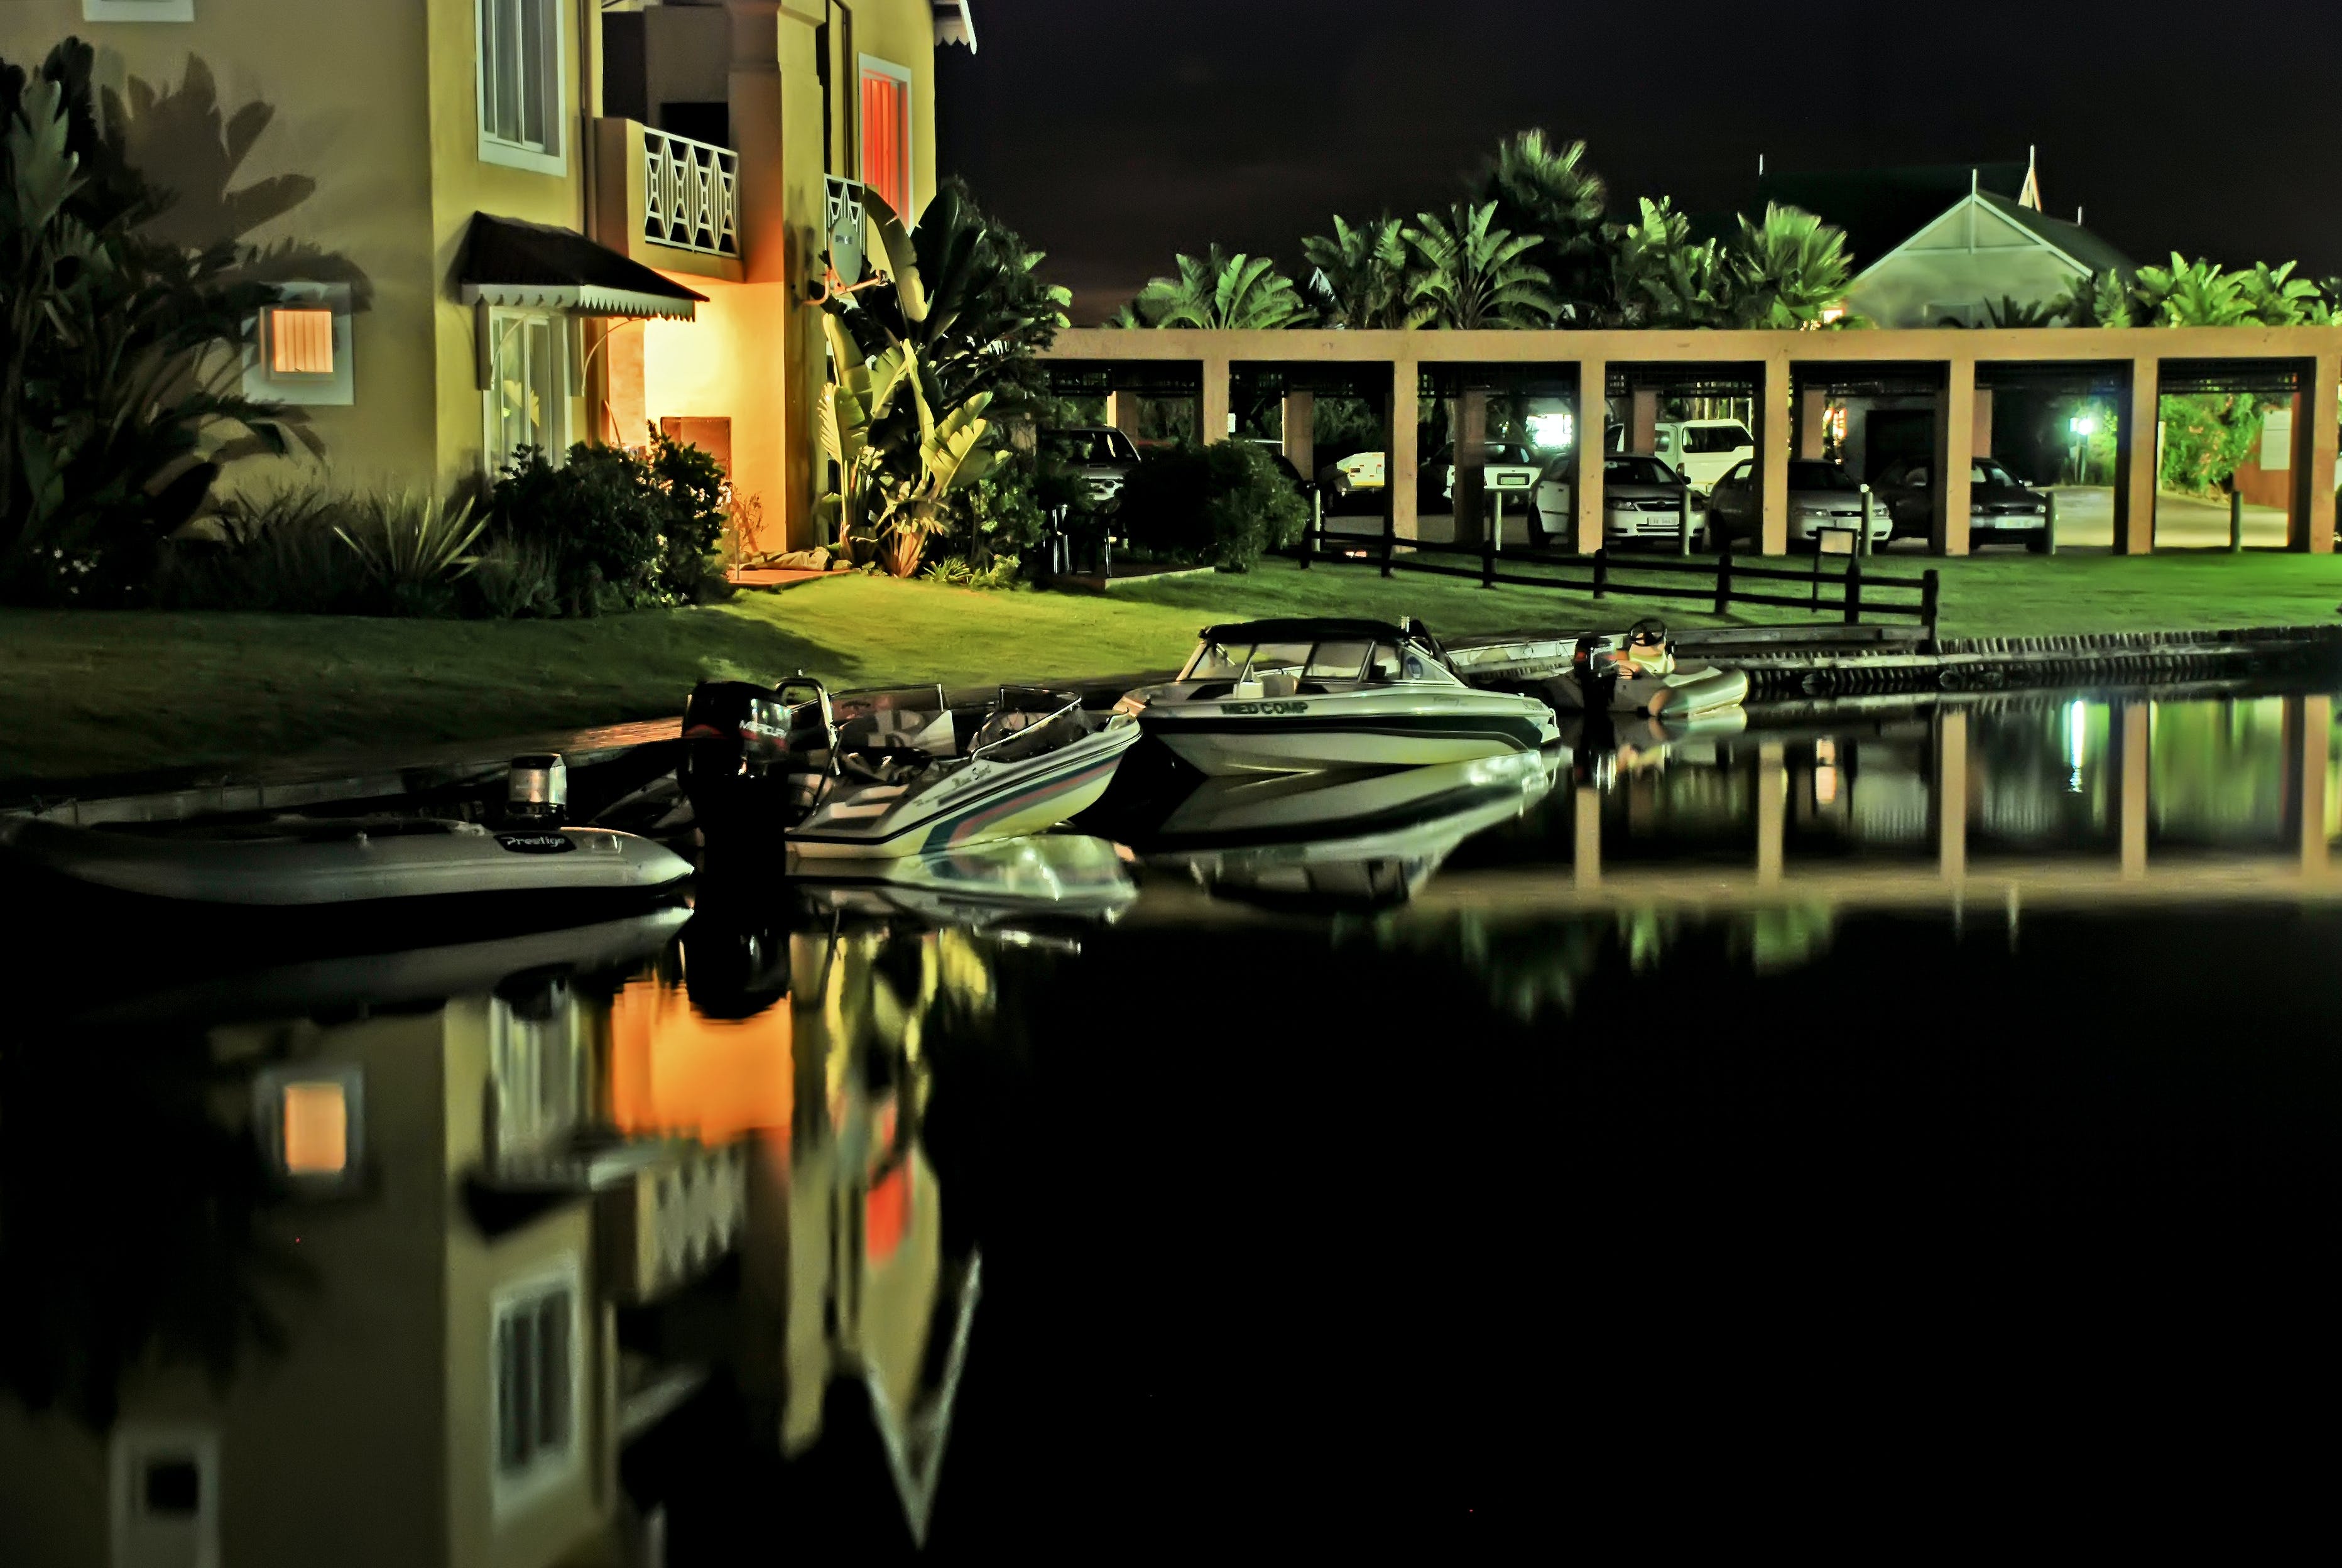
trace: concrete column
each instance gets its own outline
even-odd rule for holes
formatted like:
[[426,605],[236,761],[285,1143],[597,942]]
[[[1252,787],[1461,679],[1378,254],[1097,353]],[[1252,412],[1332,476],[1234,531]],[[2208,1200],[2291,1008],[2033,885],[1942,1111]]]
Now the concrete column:
[[1199,404],[1199,444],[1208,444],[1230,440],[1229,424],[1232,406],[1230,362],[1225,357],[1206,358],[1201,365],[1202,384]]
[[1418,402],[1419,365],[1413,358],[1393,363],[1391,392],[1386,405],[1386,514],[1396,537],[1411,541],[1417,536],[1416,494],[1420,411]]
[[1759,745],[1756,804],[1756,882],[1761,885],[1777,884],[1782,879],[1786,827],[1787,780],[1783,743],[1770,742]]
[[1656,445],[1656,429],[1660,396],[1656,389],[1635,389],[1630,394],[1630,409],[1627,450],[1646,454],[1652,453]]
[[1973,440],[1970,455],[1984,457],[1993,456],[1994,416],[1995,407],[1994,390],[1988,386],[1978,386],[1974,389]]
[[1828,392],[1824,388],[1808,388],[1797,392],[1796,427],[1797,454],[1800,459],[1818,460],[1825,455]]
[[1787,554],[1788,535],[1787,467],[1791,454],[1790,410],[1791,383],[1789,364],[1785,355],[1765,360],[1755,405],[1756,472],[1760,483],[1761,553],[1768,556]]
[[2337,428],[2337,382],[2342,380],[2342,355],[2325,354],[2311,362],[2308,383],[2296,400],[2291,501],[2288,521],[2288,548],[2314,554],[2332,553],[2336,525],[2335,488]]
[[2132,361],[2128,389],[2118,417],[2116,444],[2113,505],[2115,554],[2147,554],[2154,548],[2159,416],[2159,362],[2152,356]]
[[1969,459],[1975,423],[1975,364],[1969,360],[1952,360],[1945,366],[1945,389],[1937,403],[1934,427],[1931,546],[1937,554],[1961,557],[1968,554],[1971,498]]
[[2301,865],[2306,873],[2323,873],[2328,865],[2328,848],[2325,809],[2330,772],[2329,753],[2333,698],[2327,694],[2287,697],[2285,704],[2287,797],[2289,825],[2295,835]]
[[1581,359],[1577,367],[1578,381],[1576,400],[1576,455],[1574,489],[1575,534],[1573,549],[1586,554],[1604,547],[1606,536],[1606,505],[1604,480],[1605,429],[1606,422],[1607,364],[1601,359]]
[[1106,422],[1136,440],[1140,427],[1139,399],[1137,394],[1119,389],[1109,391],[1106,400]]
[[1487,390],[1467,387],[1451,404],[1451,445],[1454,467],[1450,503],[1455,544],[1479,545],[1486,531],[1486,445],[1487,439]]
[[1960,709],[1943,709],[1936,716],[1933,791],[1937,816],[1939,874],[1947,880],[1960,881],[1966,875],[1968,809],[1968,714]]
[[1580,887],[1597,885],[1601,878],[1601,797],[1598,791],[1589,786],[1580,786],[1576,790],[1573,844],[1573,881]]
[[1280,429],[1284,454],[1306,482],[1314,479],[1316,471],[1314,457],[1314,394],[1306,391],[1288,391],[1283,398]]
[[2149,819],[2150,706],[2143,703],[2127,703],[2113,708],[2111,746],[2117,762],[2119,863],[2122,876],[2143,877],[2147,870]]

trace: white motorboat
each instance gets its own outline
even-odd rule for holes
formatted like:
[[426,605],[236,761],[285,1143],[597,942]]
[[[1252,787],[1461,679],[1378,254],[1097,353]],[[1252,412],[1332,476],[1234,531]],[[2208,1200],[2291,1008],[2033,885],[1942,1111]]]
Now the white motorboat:
[[185,904],[256,907],[307,907],[500,894],[655,894],[692,875],[692,864],[647,838],[601,828],[532,824],[501,829],[469,822],[400,816],[332,818],[283,816],[255,822],[176,824],[163,828],[85,827],[30,816],[0,821],[0,845],[15,862],[95,888]]
[[1292,619],[1206,627],[1192,657],[1174,682],[1128,693],[1116,708],[1206,776],[1426,765],[1540,751],[1559,740],[1552,710],[1537,697],[1474,688],[1455,675],[1438,646],[1417,622],[1400,626],[1372,620]]
[[1576,705],[1677,722],[1738,710],[1751,687],[1746,672],[1712,665],[1677,664],[1672,639],[1665,624],[1648,617],[1615,637],[1583,639],[1576,679],[1565,675],[1546,683],[1559,707]]
[[940,854],[856,862],[835,857],[791,861],[790,873],[799,893],[818,907],[860,914],[906,914],[935,924],[982,928],[1025,915],[1111,923],[1137,895],[1137,889],[1116,846],[1100,838],[1070,833],[1048,833]]
[[938,685],[831,697],[817,681],[801,677],[772,689],[738,682],[704,682],[693,694],[683,725],[687,752],[684,775],[702,824],[722,838],[783,843],[793,857],[887,857],[937,854],[1040,832],[1082,811],[1106,791],[1122,754],[1140,736],[1137,724],[1123,714],[1087,713],[1076,694],[1036,688],[1002,687],[989,703],[954,708]]

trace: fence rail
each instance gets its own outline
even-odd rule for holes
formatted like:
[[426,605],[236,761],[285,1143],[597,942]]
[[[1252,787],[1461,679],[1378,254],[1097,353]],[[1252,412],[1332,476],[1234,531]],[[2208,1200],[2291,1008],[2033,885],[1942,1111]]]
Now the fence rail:
[[675,247],[731,257],[739,256],[737,152],[647,127],[644,128],[644,235],[649,241]]
[[[1599,600],[1615,592],[1637,597],[1705,600],[1713,614],[1726,615],[1736,605],[1800,610],[1857,624],[1890,616],[1917,620],[1930,644],[1936,639],[1940,601],[1940,574],[1930,567],[1917,578],[1866,572],[1861,556],[1847,554],[1844,573],[1824,570],[1827,557],[1817,551],[1809,567],[1748,564],[1735,558],[1727,545],[1716,558],[1613,557],[1606,548],[1587,555],[1541,549],[1504,551],[1493,532],[1479,544],[1397,540],[1387,527],[1380,537],[1346,536],[1329,548],[1321,516],[1314,519],[1295,554],[1305,570],[1314,563],[1377,566],[1385,578],[1399,571],[1477,581],[1484,587],[1513,586],[1587,594]],[[1767,591],[1774,584],[1797,584],[1803,593]],[[1449,564],[1458,557],[1473,558],[1475,566]],[[1520,567],[1543,569],[1535,575]]]

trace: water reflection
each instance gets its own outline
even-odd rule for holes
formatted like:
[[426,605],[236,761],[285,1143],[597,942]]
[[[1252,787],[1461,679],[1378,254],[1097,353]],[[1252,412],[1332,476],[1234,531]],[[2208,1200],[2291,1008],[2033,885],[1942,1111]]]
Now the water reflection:
[[[1972,1383],[2017,1411],[2041,1379],[2086,1375],[2095,1344],[2041,1350],[2041,1318],[2093,1297],[2075,1243],[2165,1270],[2208,1236],[2327,1224],[2334,1071],[2317,1050],[2335,1018],[2328,851],[2338,820],[2331,703],[2316,693],[2145,703],[2067,697],[1855,705],[1762,715],[1746,733],[1627,735],[1605,767],[1583,736],[1566,768],[1261,782],[1195,794],[1128,846],[1072,834],[867,876],[710,865],[696,907],[581,928],[284,964],[215,956],[165,978],[78,938],[28,964],[36,994],[0,1063],[0,1561],[693,1563],[738,1552],[1099,1540],[1142,1517],[1184,1543],[1276,1506],[1329,1543],[1457,1539],[1478,1520],[1550,1527],[1548,1472],[1568,1463],[1598,1493],[1690,1413],[1781,1407],[1762,1369],[1795,1366],[1795,1399],[1862,1434],[1926,1434],[1854,1393],[1885,1374],[1928,1412]],[[2163,1286],[2087,1319],[2127,1367]],[[2024,1311],[1967,1313],[1943,1279],[2023,1299]],[[1553,1431],[1564,1398],[1598,1443]]]

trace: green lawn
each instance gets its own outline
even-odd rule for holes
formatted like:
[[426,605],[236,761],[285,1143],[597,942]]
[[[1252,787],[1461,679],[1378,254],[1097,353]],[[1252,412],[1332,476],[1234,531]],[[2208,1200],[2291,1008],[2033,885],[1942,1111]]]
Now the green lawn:
[[[0,784],[15,784],[178,767],[227,765],[323,750],[395,754],[398,748],[674,714],[701,674],[737,673],[769,679],[801,668],[844,686],[936,679],[951,684],[1126,673],[1176,664],[1204,622],[1283,614],[1418,614],[1442,634],[1615,626],[1647,612],[1689,625],[1710,620],[1682,607],[1614,595],[1606,602],[1427,577],[1382,579],[1367,567],[1296,567],[1276,561],[1247,575],[1182,578],[1101,598],[1036,593],[992,594],[843,575],[702,610],[640,614],[590,622],[469,623],[195,614],[0,612]],[[1995,556],[1945,564],[1945,634],[1960,635],[2331,623],[2342,594],[2342,559],[2216,553],[2145,558]],[[1926,558],[1896,556],[1875,563],[1878,572],[1917,574]]]

